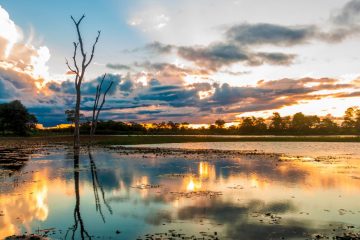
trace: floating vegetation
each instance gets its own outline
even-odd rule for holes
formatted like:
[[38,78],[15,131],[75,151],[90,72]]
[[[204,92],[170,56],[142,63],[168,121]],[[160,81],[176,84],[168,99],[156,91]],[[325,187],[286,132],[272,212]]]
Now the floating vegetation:
[[10,236],[8,237],[4,239],[6,240],[49,240],[49,238],[38,235],[32,234],[28,235],[21,235],[15,236],[17,235]]
[[[277,157],[281,154],[270,153],[266,153],[261,151],[256,150],[228,150],[206,149],[193,149],[171,148],[163,148],[141,147],[135,147],[113,146],[109,146],[108,149],[114,150],[118,153],[127,155],[130,154],[154,154],[155,157],[160,156],[166,156],[170,155],[173,156],[179,155],[184,156],[194,155],[198,157],[207,157],[205,158],[213,157],[220,158],[224,157],[247,156],[251,156],[264,155],[270,157]],[[143,155],[144,158],[149,156]]]
[[358,233],[345,233],[344,235],[340,236],[336,236],[335,239],[338,240],[360,240],[360,234]]
[[193,191],[189,192],[170,192],[170,194],[171,194],[178,198],[188,198],[205,197],[212,198],[217,197],[222,195],[222,192],[212,191]]
[[299,156],[280,156],[278,160],[281,161],[315,161],[315,159],[311,157]]
[[140,184],[135,186],[131,186],[132,188],[143,189],[154,189],[159,188],[162,186],[160,185],[143,184]]
[[196,174],[188,173],[171,173],[167,174],[163,174],[158,176],[158,177],[165,178],[179,178],[194,177],[196,176]]
[[190,235],[183,233],[181,233],[181,229],[177,231],[172,229],[166,232],[149,234],[145,234],[144,236],[139,237],[135,240],[154,240],[152,239],[161,240],[184,240],[182,239],[189,240],[220,240],[217,231],[211,232],[212,231],[206,232],[203,231],[196,235]]
[[25,163],[27,161],[30,159],[30,155],[34,150],[27,148],[21,148],[15,147],[11,148],[1,147],[0,145],[0,168],[14,170],[19,170]]

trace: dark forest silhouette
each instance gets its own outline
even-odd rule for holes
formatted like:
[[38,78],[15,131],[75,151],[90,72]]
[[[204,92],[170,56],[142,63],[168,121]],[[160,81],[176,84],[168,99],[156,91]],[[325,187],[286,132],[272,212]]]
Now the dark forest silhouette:
[[0,131],[2,135],[8,134],[12,134],[21,136],[26,135],[35,128],[36,124],[38,121],[35,115],[29,113],[25,106],[18,100],[17,100],[7,103],[0,104]]
[[[213,134],[274,135],[333,135],[337,134],[352,135],[356,135],[360,134],[360,108],[356,107],[351,107],[346,110],[342,119],[335,119],[330,116],[322,117],[314,115],[306,115],[300,112],[297,113],[292,116],[281,116],[279,113],[275,112],[267,119],[252,116],[248,117],[243,117],[238,123],[225,128],[226,123],[223,119],[219,119],[209,126],[195,129],[188,122],[177,123],[172,121],[155,123],[146,126],[140,123],[132,122],[127,123],[119,121],[107,120],[97,120],[97,117],[87,120],[85,117],[80,124],[80,132],[86,136],[90,133],[95,134],[95,129],[97,133],[102,135],[121,134],[127,135],[132,134],[182,134],[186,135],[197,134]],[[69,134],[74,128],[42,130],[36,128],[37,119],[35,115],[29,113],[27,109],[22,105],[20,101],[16,100],[9,103],[0,104],[0,134],[5,135],[27,135],[45,132],[50,134],[52,133]],[[73,123],[74,111],[69,110],[65,112],[66,120]],[[96,128],[91,129],[95,124]]]
[[[185,134],[238,134],[250,135],[252,134],[259,135],[310,135],[314,134],[319,135],[331,135],[336,134],[355,135],[360,134],[360,109],[356,107],[351,107],[346,110],[342,119],[334,120],[331,116],[321,117],[314,115],[306,115],[301,112],[296,113],[292,116],[281,116],[278,112],[274,112],[272,116],[267,119],[252,116],[248,117],[243,117],[240,122],[229,127],[225,127],[226,122],[222,119],[218,119],[208,127],[196,128],[192,128],[188,122],[177,123],[172,121],[156,123],[153,123],[149,126],[134,122],[127,123],[119,121],[110,120],[106,121],[101,120],[97,122],[97,133],[100,134]],[[86,134],[91,127],[91,121],[86,121],[81,124],[80,131]],[[54,131],[67,131],[63,129]]]

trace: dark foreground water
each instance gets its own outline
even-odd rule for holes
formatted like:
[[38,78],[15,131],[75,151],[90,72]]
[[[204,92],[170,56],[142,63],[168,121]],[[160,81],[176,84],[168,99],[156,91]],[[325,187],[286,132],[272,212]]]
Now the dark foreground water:
[[[82,153],[79,159],[73,157],[71,149],[53,146],[40,151],[36,149],[0,149],[0,239],[13,234],[33,233],[47,236],[52,239],[144,239],[148,236],[154,235],[153,239],[187,239],[193,236],[203,239],[314,239],[350,235],[354,237],[360,230],[360,156],[357,152],[360,147],[360,143],[254,143],[201,143],[156,145],[155,147],[167,147],[205,149],[258,150],[244,153],[237,152],[213,151],[132,150],[96,148]],[[258,154],[262,151],[269,153],[284,153],[287,155],[269,154]]]

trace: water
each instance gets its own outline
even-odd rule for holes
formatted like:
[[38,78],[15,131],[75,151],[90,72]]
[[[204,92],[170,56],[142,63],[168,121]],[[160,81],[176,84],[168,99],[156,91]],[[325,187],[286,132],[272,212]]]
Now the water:
[[351,155],[354,157],[360,157],[359,146],[360,148],[360,143],[354,142],[204,142],[195,142],[191,143],[178,143],[156,144],[136,145],[136,147],[170,148],[200,149],[208,149],[231,150],[257,150],[262,151],[266,153],[280,153],[297,155],[310,156],[318,156]]
[[[360,231],[360,157],[356,150],[360,148],[360,143],[352,143],[238,142],[236,143],[201,143],[152,145],[152,147],[197,149],[254,150],[270,153],[278,152],[288,154],[284,157],[272,154],[247,154],[219,152],[176,151],[169,153],[128,151],[98,148],[92,150],[90,154],[85,150],[78,160],[72,156],[71,150],[64,147],[50,147],[40,152],[24,151],[16,162],[2,161],[0,167],[0,240],[10,235],[28,233],[48,234],[51,239],[85,239],[89,236],[95,239],[146,239],[146,234],[161,233],[163,237],[181,234],[214,239],[309,239],[324,236],[332,237]],[[24,154],[30,159],[24,162]]]

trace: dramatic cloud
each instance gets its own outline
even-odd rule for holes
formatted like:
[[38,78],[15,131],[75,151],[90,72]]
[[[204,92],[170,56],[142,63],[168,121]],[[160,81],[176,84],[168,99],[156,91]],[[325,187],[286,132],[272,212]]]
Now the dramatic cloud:
[[[352,0],[328,18],[324,17],[323,25],[307,23],[298,25],[292,21],[283,25],[253,20],[249,23],[232,21],[213,30],[218,36],[207,41],[195,41],[191,42],[171,41],[163,43],[157,38],[148,38],[150,43],[134,49],[132,44],[128,53],[135,55],[127,60],[115,57],[108,60],[110,64],[101,65],[102,69],[87,73],[86,78],[82,86],[82,112],[88,116],[92,107],[97,86],[102,76],[95,77],[106,69],[115,74],[106,75],[105,86],[113,81],[114,85],[109,93],[101,118],[128,121],[168,121],[209,122],[220,117],[226,120],[233,119],[239,114],[249,112],[270,111],[326,98],[346,98],[359,97],[360,87],[358,83],[332,78],[300,78],[315,72],[313,68],[308,69],[302,62],[324,50],[300,45],[311,44],[338,43],[359,33],[360,19],[360,0]],[[50,57],[50,50],[45,46],[34,46],[30,43],[23,43],[21,30],[10,18],[8,13],[0,6],[0,101],[10,101],[19,97],[32,112],[37,114],[41,122],[49,124],[65,122],[64,110],[73,108],[75,92],[73,75],[67,75],[67,79],[60,82],[51,79],[48,70],[47,63]],[[165,30],[174,21],[162,10],[146,17],[133,15],[129,25],[138,26],[145,31],[159,32]],[[279,69],[283,70],[289,78],[283,77],[280,73],[272,74]],[[328,57],[335,62],[336,56],[325,54],[321,61]],[[301,55],[313,50],[317,53],[309,57]],[[339,74],[323,74],[331,76],[343,76]],[[267,78],[256,83],[263,75]],[[294,64],[294,71],[287,66]],[[318,71],[315,76],[319,76],[323,71]],[[149,24],[145,19],[152,19]],[[250,76],[257,73],[256,78]]]
[[213,71],[217,71],[224,66],[228,66],[237,63],[241,62],[247,65],[257,66],[265,63],[275,65],[287,65],[291,64],[295,56],[294,54],[272,53],[253,53],[246,49],[246,50],[232,44],[226,44],[221,43],[203,47],[180,47],[178,50],[178,55],[185,59],[193,62],[199,66],[207,68]]
[[39,92],[49,77],[47,64],[46,64],[50,57],[49,49],[45,46],[37,48],[28,43],[26,44],[21,42],[22,35],[21,30],[10,18],[8,13],[4,9],[0,7],[0,87],[1,85],[0,94],[1,92],[0,99],[13,99],[21,97],[24,100],[34,102],[37,97],[41,97],[46,93],[45,89],[41,94]]
[[4,81],[0,76],[0,102],[1,100],[5,100],[7,99],[16,96],[17,98],[18,94],[16,92],[16,88],[7,81]]
[[[337,80],[324,78],[320,79],[305,78],[300,80],[290,79],[284,79],[269,81],[259,81],[256,87],[232,87],[228,84],[224,84],[221,86],[216,86],[214,94],[209,98],[209,103],[212,107],[216,107],[218,113],[239,113],[274,109],[278,109],[285,106],[289,106],[297,104],[301,101],[306,101],[318,99],[325,97],[332,96],[332,94],[316,94],[316,92],[324,90],[332,90],[345,89],[343,90],[354,86],[351,84],[337,84]],[[306,86],[309,84],[314,86]]]
[[352,26],[350,27],[356,26],[358,27],[360,23],[360,1],[358,0],[351,0],[339,11],[334,15],[332,17],[333,22],[339,25],[348,26]]
[[229,40],[237,42],[243,45],[248,45],[269,44],[278,45],[289,46],[301,43],[305,43],[309,38],[313,36],[315,31],[315,27],[290,27],[278,25],[262,23],[257,24],[242,24],[233,26],[226,31],[226,35]]
[[159,54],[172,54],[175,52],[178,56],[210,71],[218,71],[224,67],[228,67],[234,64],[242,64],[247,66],[274,65],[286,66],[292,64],[297,56],[296,54],[280,52],[258,52],[255,48],[259,45],[268,45],[284,47],[288,47],[303,44],[307,44],[313,41],[317,41],[329,43],[338,43],[355,34],[360,32],[359,18],[360,8],[360,0],[353,0],[348,3],[334,15],[330,17],[324,26],[316,25],[296,25],[292,26],[266,23],[246,23],[236,24],[226,29],[222,40],[208,45],[196,46],[179,46],[161,43],[156,41],[145,46],[134,50],[135,51],[150,51]]
[[107,67],[113,69],[120,70],[124,69],[128,69],[128,80],[126,85],[121,86],[124,88],[131,88],[131,82],[129,79],[131,76],[144,84],[148,83],[153,79],[157,79],[158,81],[170,84],[184,84],[186,81],[186,77],[190,76],[194,77],[195,76],[202,78],[206,78],[209,74],[208,70],[200,68],[193,68],[182,66],[178,66],[174,64],[163,62],[157,63],[153,63],[149,61],[145,61],[143,62],[135,62],[131,65],[112,64],[108,64]]
[[341,9],[337,13],[330,17],[329,22],[330,27],[328,31],[322,30],[325,27],[312,25],[297,26],[275,25],[277,24],[259,23],[251,24],[247,23],[235,25],[226,30],[226,35],[228,40],[242,45],[256,45],[269,44],[279,46],[290,46],[308,43],[313,40],[317,40],[332,43],[337,43],[354,34],[358,34],[360,30],[360,0],[353,0],[349,2]]
[[179,56],[180,56],[187,60],[192,61],[196,64],[200,66],[206,67],[212,70],[215,70],[225,65],[232,64],[236,62],[244,62],[250,60],[246,52],[240,49],[233,45],[217,44],[207,47],[180,47],[178,51]]
[[[155,78],[149,78],[144,82],[140,82],[135,78],[140,76],[135,74],[124,77],[117,75],[108,75],[104,84],[114,81],[114,86],[111,91],[103,112],[102,117],[110,119],[128,121],[156,121],[160,120],[187,121],[193,122],[204,121],[213,121],[216,117],[233,118],[238,114],[246,112],[269,110],[295,105],[301,102],[315,100],[330,97],[354,97],[358,86],[354,83],[341,83],[337,79],[325,78],[316,79],[312,78],[291,79],[287,78],[268,81],[261,80],[255,86],[232,86],[226,83],[222,84],[203,82],[188,84],[181,82],[173,83]],[[69,80],[60,84],[53,82],[47,84],[47,88],[56,96],[62,100],[66,109],[72,108],[74,103],[74,89],[73,82]],[[102,77],[84,82],[82,90],[83,95],[82,108],[86,116],[91,111],[96,87]],[[137,67],[143,67],[147,69],[156,69],[156,71],[180,71],[175,65],[160,63],[145,62],[136,64]],[[354,95],[348,94],[349,89],[354,92]]]
[[[105,78],[104,79],[104,83],[103,87],[107,89],[107,85],[111,82],[113,82],[113,87],[109,91],[108,95],[112,95],[116,92],[117,88],[121,88],[130,91],[131,87],[127,86],[129,85],[126,81],[122,79],[120,75],[107,74]],[[74,95],[75,93],[74,81],[68,80],[61,83],[54,82],[50,82],[46,85],[51,91]],[[82,95],[87,96],[95,96],[97,86],[99,85],[103,77],[104,76],[100,76],[90,81],[85,81],[82,85],[81,91]],[[126,86],[122,87],[123,84],[126,84]]]
[[18,28],[16,27],[15,23],[11,20],[7,11],[0,6],[0,37],[5,38],[6,42],[7,41],[6,45],[7,46],[0,48],[4,50],[4,56],[7,57],[10,53],[11,50],[14,45],[21,37],[21,35]]

